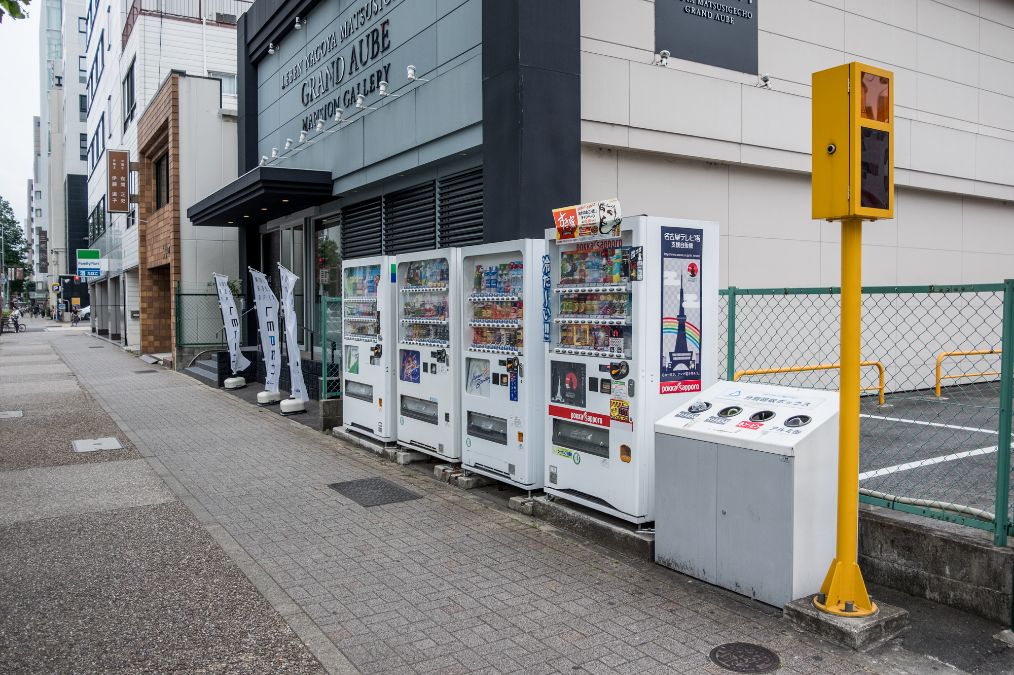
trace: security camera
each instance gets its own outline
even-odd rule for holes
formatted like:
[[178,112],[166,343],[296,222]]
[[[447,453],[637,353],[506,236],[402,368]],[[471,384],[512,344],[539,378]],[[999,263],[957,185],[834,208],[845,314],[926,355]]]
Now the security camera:
[[765,73],[765,74],[760,75],[759,79],[760,81],[760,86],[765,88],[769,87],[770,81],[770,75]]
[[659,54],[659,60],[658,65],[664,67],[668,66],[668,61],[671,55],[670,50],[661,50]]

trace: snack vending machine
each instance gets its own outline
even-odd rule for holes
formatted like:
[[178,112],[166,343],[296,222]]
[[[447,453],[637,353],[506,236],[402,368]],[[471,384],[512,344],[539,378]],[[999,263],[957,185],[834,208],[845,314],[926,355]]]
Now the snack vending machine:
[[547,302],[551,324],[545,381],[547,398],[545,474],[545,492],[634,523],[654,521],[654,421],[717,380],[718,228],[715,223],[640,216],[628,217],[591,228],[573,227],[575,219],[563,209],[553,213],[557,228],[547,231],[553,291]]
[[395,259],[389,255],[342,261],[342,314],[343,426],[347,430],[367,435],[383,443],[391,443],[396,439],[394,394],[395,390],[395,374],[393,365],[394,321]]
[[398,406],[398,443],[405,448],[423,452],[454,463],[461,459],[459,414],[461,389],[458,376],[460,348],[460,249],[449,248],[399,255],[397,264],[398,350],[396,355]]
[[543,483],[543,379],[545,344],[542,340],[542,313],[544,240],[527,239],[462,248],[462,275],[464,286],[461,329],[463,387],[460,422],[463,437],[462,464],[467,469],[527,490],[540,489]]

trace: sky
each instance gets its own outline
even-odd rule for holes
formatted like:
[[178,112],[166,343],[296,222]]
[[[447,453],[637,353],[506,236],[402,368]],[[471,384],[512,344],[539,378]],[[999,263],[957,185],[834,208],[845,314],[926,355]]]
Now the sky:
[[26,181],[33,176],[33,116],[39,114],[38,32],[39,24],[36,14],[42,11],[42,0],[34,0],[30,6],[30,16],[26,19],[14,21],[7,15],[0,25],[0,92],[4,92],[0,105],[0,151],[0,194],[10,201],[20,224],[26,218]]

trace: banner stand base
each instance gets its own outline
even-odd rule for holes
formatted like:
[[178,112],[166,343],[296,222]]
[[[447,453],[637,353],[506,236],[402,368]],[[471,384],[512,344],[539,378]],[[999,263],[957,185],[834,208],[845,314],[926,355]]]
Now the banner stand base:
[[257,394],[257,403],[260,405],[271,405],[277,403],[283,399],[279,392],[274,392],[262,391]]
[[226,389],[237,389],[246,387],[246,380],[242,377],[235,376],[225,379],[223,386]]
[[280,413],[283,415],[302,413],[306,412],[305,404],[301,399],[289,398],[280,402]]

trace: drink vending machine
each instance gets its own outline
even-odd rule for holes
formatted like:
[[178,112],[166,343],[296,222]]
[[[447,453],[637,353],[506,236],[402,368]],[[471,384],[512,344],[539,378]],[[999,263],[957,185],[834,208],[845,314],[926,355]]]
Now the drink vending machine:
[[459,416],[461,388],[458,376],[461,338],[460,331],[460,249],[449,248],[399,255],[397,261],[398,351],[396,355],[398,406],[398,444],[408,449],[423,452],[448,461],[459,462],[461,457]]
[[594,204],[554,211],[555,228],[547,231],[553,291],[547,301],[550,339],[546,377],[546,419],[545,492],[637,524],[654,521],[654,421],[717,379],[718,227],[715,223],[642,216],[626,217],[589,228],[573,226],[582,219],[573,212]]
[[364,434],[384,443],[392,443],[396,438],[394,393],[395,389],[395,371],[393,363],[393,347],[395,340],[394,300],[396,264],[394,257],[379,256],[342,261],[343,426],[347,430]]
[[544,240],[527,239],[468,247],[461,250],[464,288],[461,329],[463,389],[459,424],[463,435],[462,463],[467,469],[527,490],[540,489],[543,483],[543,380],[545,344],[542,340],[542,313]]

